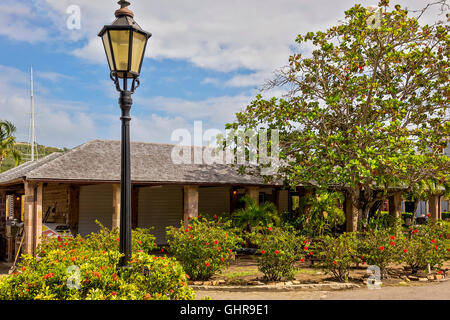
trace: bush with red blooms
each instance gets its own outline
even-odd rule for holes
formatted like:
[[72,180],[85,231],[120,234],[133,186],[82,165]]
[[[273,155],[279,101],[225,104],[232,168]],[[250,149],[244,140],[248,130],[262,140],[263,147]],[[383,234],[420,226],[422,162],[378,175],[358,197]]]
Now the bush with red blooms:
[[188,225],[185,227],[182,221],[180,228],[170,227],[167,228],[167,235],[169,247],[168,251],[176,257],[192,280],[208,280],[215,274],[228,267],[231,259],[234,259],[234,250],[238,244],[243,240],[236,235],[231,226],[231,221],[224,221],[220,218],[208,219],[204,217],[198,218],[191,218]]
[[413,274],[426,269],[429,264],[431,268],[441,269],[443,261],[450,260],[450,241],[447,237],[448,231],[448,226],[442,221],[431,221],[426,224],[414,226],[410,229],[408,235],[399,242],[400,249],[400,261],[404,262],[410,267]]
[[23,255],[23,259],[14,274],[0,278],[0,300],[114,300],[193,299],[194,293],[187,283],[188,279],[181,265],[172,258],[151,256],[140,249],[134,253],[126,268],[121,268],[117,265],[122,256],[110,233],[103,230],[103,234],[95,234],[85,239],[79,236],[72,238],[48,238],[39,246],[37,256]]
[[258,268],[264,275],[268,281],[278,281],[284,278],[289,280],[294,278],[295,273],[298,269],[297,262],[302,262],[307,254],[311,255],[314,253],[307,246],[306,238],[302,236],[298,236],[292,228],[269,227],[260,229],[260,231],[253,234],[252,241],[258,246],[260,255],[258,262]]
[[343,234],[338,237],[327,236],[321,237],[316,246],[320,260],[320,263],[325,270],[325,272],[333,274],[336,279],[340,281],[348,281],[348,277],[350,269],[359,258],[356,233],[349,232]]
[[392,229],[384,229],[380,230],[370,230],[362,234],[362,238],[358,242],[358,251],[360,256],[361,262],[365,262],[369,265],[375,265],[380,268],[381,276],[382,278],[386,276],[386,269],[389,264],[399,260],[399,246],[397,242],[397,237]]

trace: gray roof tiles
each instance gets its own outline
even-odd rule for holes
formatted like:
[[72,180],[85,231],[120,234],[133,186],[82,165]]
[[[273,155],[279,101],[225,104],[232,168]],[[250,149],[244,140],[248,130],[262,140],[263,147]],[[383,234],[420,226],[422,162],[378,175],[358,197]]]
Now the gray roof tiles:
[[[0,185],[22,178],[29,180],[54,181],[54,180],[71,181],[120,181],[120,141],[106,140],[93,140],[64,153],[55,153],[34,162],[29,162],[0,174]],[[239,174],[235,168],[225,164],[174,164],[170,156],[175,145],[150,143],[131,142],[131,176],[133,182],[150,183],[234,184],[263,185],[264,183],[261,177]],[[193,150],[200,147],[191,147]],[[190,151],[192,158],[194,152]]]

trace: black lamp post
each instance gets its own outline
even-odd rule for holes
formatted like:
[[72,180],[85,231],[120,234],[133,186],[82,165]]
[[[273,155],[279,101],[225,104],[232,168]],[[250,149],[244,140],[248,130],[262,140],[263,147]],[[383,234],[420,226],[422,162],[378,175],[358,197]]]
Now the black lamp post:
[[139,85],[139,77],[146,46],[151,34],[142,30],[138,24],[133,20],[134,15],[132,11],[126,8],[131,4],[127,1],[122,0],[117,3],[122,7],[115,12],[116,20],[110,25],[104,26],[99,35],[102,39],[110,70],[110,78],[114,81],[116,88],[120,93],[119,103],[122,111],[121,119],[122,123],[121,146],[121,192],[120,215],[120,252],[125,254],[120,263],[121,266],[125,266],[131,257],[131,179],[130,156],[130,132],[129,123],[131,119],[130,115],[130,111],[132,104],[132,100],[131,96]]

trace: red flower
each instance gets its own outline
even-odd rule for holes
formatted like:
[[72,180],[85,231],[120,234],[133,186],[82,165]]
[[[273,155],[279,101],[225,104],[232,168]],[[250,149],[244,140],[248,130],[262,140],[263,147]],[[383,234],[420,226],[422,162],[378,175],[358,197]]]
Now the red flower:
[[112,296],[116,296],[117,293],[114,291],[112,292],[111,293]]
[[380,246],[379,249],[379,250],[383,251],[385,249],[384,246]]
[[191,233],[190,238],[193,238],[193,235]]
[[225,257],[221,257],[221,260],[223,263],[225,259],[223,258]]
[[62,239],[59,235],[57,238],[57,241],[61,242],[62,240]]
[[218,219],[218,216],[216,215],[213,216],[215,217],[213,218]]
[[232,249],[229,249],[229,253],[232,253]]
[[209,262],[205,262],[205,266],[208,267],[210,266],[210,263]]
[[138,252],[143,252],[143,250],[138,250]]
[[214,242],[217,246],[218,242],[216,239]]
[[115,240],[118,242],[121,240],[118,238]]
[[391,240],[395,240],[395,236],[391,236],[390,238]]
[[307,239],[305,239],[304,241],[305,245],[307,243]]
[[406,249],[403,250],[404,253],[408,253],[408,250]]
[[432,238],[431,243],[435,243],[435,240],[433,239]]
[[439,249],[438,248],[438,246],[435,246],[435,250]]
[[274,253],[277,255],[279,254],[279,251],[277,250],[276,249]]
[[442,274],[443,273],[440,269],[438,272],[438,274]]
[[309,252],[310,255],[314,255],[313,254],[312,250],[311,252]]
[[261,250],[261,254],[265,254],[265,250]]
[[395,242],[391,241],[390,244],[391,246],[395,246]]
[[43,276],[43,278],[44,280],[52,278],[54,275],[54,273],[49,273]]
[[201,215],[198,215],[198,218],[201,219]]
[[185,229],[185,232],[189,232],[189,229]]
[[272,227],[268,227],[268,231],[272,231]]
[[66,242],[63,244],[66,246],[69,244]]
[[188,229],[191,230],[191,226],[188,226]]
[[206,244],[207,247],[209,244],[209,242],[204,243]]
[[218,247],[218,251],[221,251],[221,247]]
[[336,266],[337,263],[335,259],[333,262]]
[[308,248],[306,245],[304,248],[305,251],[309,249]]
[[428,212],[427,217],[431,217],[431,214],[429,213]]
[[113,280],[116,281],[117,281],[118,276],[115,272],[113,275],[112,273]]
[[164,250],[165,249],[161,248],[161,252],[164,252]]
[[300,262],[304,262],[304,258],[302,258],[301,257]]

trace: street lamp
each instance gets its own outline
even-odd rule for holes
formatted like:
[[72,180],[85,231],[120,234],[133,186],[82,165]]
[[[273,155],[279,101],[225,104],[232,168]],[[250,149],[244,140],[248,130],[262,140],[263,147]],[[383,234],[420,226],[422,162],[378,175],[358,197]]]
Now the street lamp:
[[110,70],[110,78],[114,81],[116,88],[120,93],[119,103],[122,111],[121,122],[122,120],[121,147],[121,191],[120,214],[120,252],[125,255],[119,264],[124,267],[131,258],[131,180],[130,157],[130,134],[129,123],[131,119],[130,115],[130,111],[132,104],[132,100],[131,96],[140,84],[139,77],[146,46],[151,34],[141,29],[139,25],[133,20],[134,15],[132,11],[126,8],[131,4],[127,1],[122,0],[117,3],[122,7],[115,12],[116,20],[110,25],[105,25],[98,35],[102,39]]

